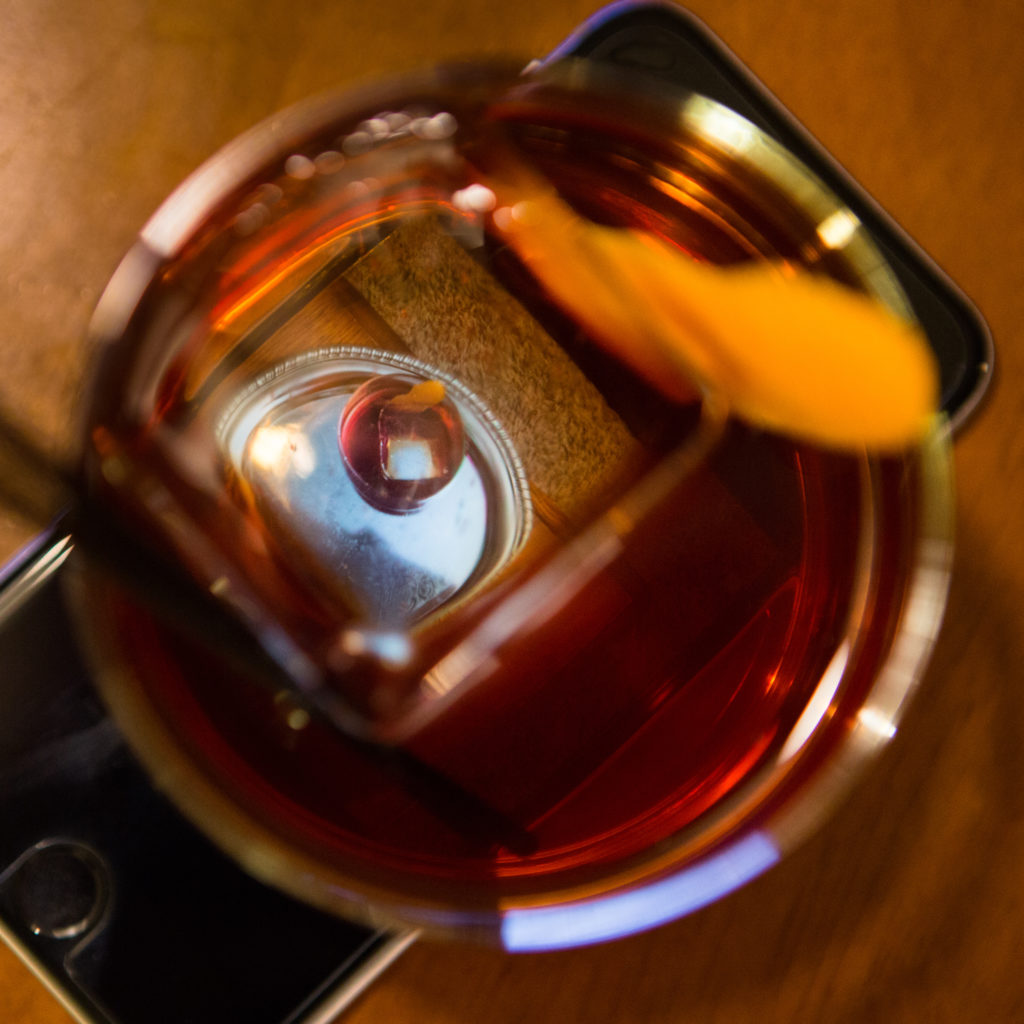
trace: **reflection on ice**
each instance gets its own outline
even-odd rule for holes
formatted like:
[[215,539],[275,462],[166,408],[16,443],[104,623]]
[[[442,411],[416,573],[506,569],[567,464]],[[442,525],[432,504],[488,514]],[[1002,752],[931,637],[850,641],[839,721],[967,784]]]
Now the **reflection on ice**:
[[372,629],[401,629],[473,590],[516,551],[529,531],[530,513],[522,465],[501,426],[480,400],[457,381],[409,356],[354,348],[329,348],[276,365],[259,378],[225,413],[217,427],[221,449],[238,481],[238,494],[276,557],[329,601],[332,594],[360,609],[362,625]]
[[249,446],[249,457],[255,466],[264,472],[280,477],[290,474],[305,478],[310,476],[316,468],[316,462],[311,445],[296,424],[262,426],[254,434]]
[[[398,516],[374,507],[359,494],[338,453],[336,427],[346,396],[314,396],[300,409],[287,409],[287,425],[270,422],[254,433],[244,469],[263,517],[278,532],[293,535],[315,557],[321,569],[344,580],[373,622],[397,624],[416,620],[452,596],[471,577],[483,554],[487,530],[487,496],[478,470],[471,459],[466,459],[447,487],[410,514]],[[258,458],[267,446],[264,440],[284,437],[301,438],[309,459],[283,459],[268,466]],[[316,467],[315,474],[302,472],[308,463]]]

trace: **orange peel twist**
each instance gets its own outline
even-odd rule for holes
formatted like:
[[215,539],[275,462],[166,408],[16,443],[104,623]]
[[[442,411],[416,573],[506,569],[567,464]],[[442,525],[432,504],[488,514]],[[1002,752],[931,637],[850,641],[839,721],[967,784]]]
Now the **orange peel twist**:
[[733,413],[753,425],[830,447],[899,450],[922,440],[936,419],[939,377],[934,356],[921,330],[869,296],[801,268],[769,262],[753,262],[723,267],[699,262],[663,240],[640,231],[598,225],[578,215],[546,183],[520,167],[502,181],[488,182],[498,201],[493,220],[499,232],[552,297],[602,345],[668,396],[680,400],[693,396],[694,387],[725,400]]

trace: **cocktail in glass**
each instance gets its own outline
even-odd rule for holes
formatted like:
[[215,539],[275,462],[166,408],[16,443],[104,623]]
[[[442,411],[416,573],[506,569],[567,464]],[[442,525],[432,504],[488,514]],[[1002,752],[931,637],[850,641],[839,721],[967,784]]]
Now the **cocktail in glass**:
[[909,316],[897,283],[852,213],[784,150],[728,109],[696,95],[653,96],[595,65],[567,61],[525,75],[503,67],[458,68],[300,107],[241,139],[188,181],[150,221],[101,302],[96,321],[101,348],[85,433],[94,482],[241,619],[290,673],[323,672],[345,708],[344,728],[318,719],[294,688],[260,688],[220,659],[209,639],[183,635],[97,574],[83,573],[80,607],[104,691],[145,763],[191,818],[254,874],[333,911],[497,941],[511,949],[563,947],[623,935],[698,908],[771,866],[834,802],[857,764],[892,733],[942,617],[949,558],[948,445],[940,430],[899,454],[832,450],[726,420],[708,393],[669,394],[617,361],[557,302],[504,241],[490,173],[511,155],[549,183],[585,219],[647,232],[703,263],[766,261],[828,275]]

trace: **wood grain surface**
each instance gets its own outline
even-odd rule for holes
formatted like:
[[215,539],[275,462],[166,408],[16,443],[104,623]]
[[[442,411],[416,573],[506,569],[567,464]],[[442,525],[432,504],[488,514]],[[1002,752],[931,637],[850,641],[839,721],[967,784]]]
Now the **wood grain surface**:
[[[1018,0],[694,0],[692,6],[977,302],[995,332],[999,376],[990,400],[957,442],[958,552],[946,625],[924,684],[897,738],[827,825],[776,870],[716,906],[651,934],[579,952],[513,958],[488,950],[418,944],[348,1013],[349,1024],[545,1024],[550,1021],[731,1024],[1024,1021],[1024,278],[1024,5]],[[0,0],[0,398],[57,451],[68,445],[88,353],[82,341],[90,311],[116,262],[150,212],[188,171],[252,122],[313,91],[455,56],[545,53],[595,8],[590,0],[18,0]],[[8,1024],[66,1024],[67,1015],[6,948],[0,948],[0,1020]],[[12,519],[0,517],[0,556],[7,557],[29,533]]]

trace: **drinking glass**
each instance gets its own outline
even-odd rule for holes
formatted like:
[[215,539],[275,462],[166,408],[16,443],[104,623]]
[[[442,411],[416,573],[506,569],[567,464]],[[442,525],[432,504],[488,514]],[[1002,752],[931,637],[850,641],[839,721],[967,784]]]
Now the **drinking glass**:
[[100,573],[82,570],[77,610],[104,694],[154,779],[199,827],[256,876],[336,913],[498,943],[511,950],[566,947],[620,936],[691,912],[765,871],[824,816],[867,757],[889,739],[926,661],[943,611],[950,563],[949,441],[941,427],[906,452],[834,451],[723,418],[715,394],[671,398],[616,360],[544,288],[494,227],[501,208],[489,179],[511,159],[545,180],[585,219],[645,231],[707,264],[768,261],[828,275],[910,317],[900,286],[855,216],[790,154],[737,114],[699,94],[646,91],[632,78],[586,62],[564,60],[528,71],[494,64],[443,69],[298,105],[240,138],[189,178],[152,217],[112,281],[95,314],[96,365],[82,434],[92,483],[224,603],[297,679],[310,665],[325,673],[345,712],[344,728],[317,718],[291,688],[261,688],[217,655],[216,644],[180,632]]

